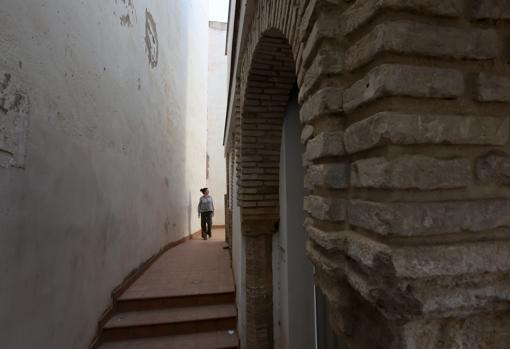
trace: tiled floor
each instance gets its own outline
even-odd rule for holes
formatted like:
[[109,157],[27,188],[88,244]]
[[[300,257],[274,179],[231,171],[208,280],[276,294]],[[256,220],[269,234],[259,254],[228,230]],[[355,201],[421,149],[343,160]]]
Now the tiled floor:
[[226,248],[224,229],[213,229],[212,238],[208,240],[194,239],[178,246],[167,252],[156,261],[119,299],[123,300],[130,299],[163,297],[210,293],[234,292],[234,284],[230,261],[229,253]]

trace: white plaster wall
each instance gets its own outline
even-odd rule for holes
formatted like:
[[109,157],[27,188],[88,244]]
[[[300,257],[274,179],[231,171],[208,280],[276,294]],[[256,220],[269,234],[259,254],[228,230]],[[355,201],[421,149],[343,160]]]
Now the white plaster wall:
[[208,94],[207,151],[209,158],[209,166],[207,184],[213,197],[215,205],[215,215],[213,221],[213,225],[225,225],[225,218],[224,196],[226,193],[226,168],[224,150],[222,145],[224,130],[228,88],[227,69],[227,57],[225,54],[226,32],[227,27],[226,23],[211,21],[209,23],[209,39]]
[[[0,293],[0,336],[2,349],[49,348],[87,348],[94,334],[97,321],[110,302],[110,292],[133,269],[168,243],[198,229],[199,223],[196,217],[197,190],[205,181],[207,99],[208,9],[206,0],[151,1],[147,0],[34,1],[28,0],[3,0],[0,9],[0,92],[6,111],[0,110]],[[157,32],[158,53],[155,49],[153,31]]]

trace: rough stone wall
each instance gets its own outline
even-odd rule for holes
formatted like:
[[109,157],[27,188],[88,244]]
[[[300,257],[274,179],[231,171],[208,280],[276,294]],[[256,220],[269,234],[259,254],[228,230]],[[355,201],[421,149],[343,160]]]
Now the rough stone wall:
[[[508,188],[510,85],[508,40],[510,13],[509,1],[431,0],[424,1],[390,0],[345,1],[341,0],[259,0],[243,40],[238,75],[240,81],[241,119],[239,148],[230,151],[239,153],[239,189],[243,234],[247,236],[247,348],[271,347],[271,326],[267,304],[271,303],[270,280],[253,278],[258,284],[248,285],[250,273],[267,273],[268,250],[260,247],[277,219],[277,166],[281,121],[290,87],[295,78],[300,91],[302,138],[307,147],[303,162],[306,169],[305,185],[310,193],[303,202],[308,215],[305,222],[310,238],[306,251],[317,268],[316,281],[333,307],[331,317],[334,328],[352,348],[506,348],[510,340],[510,244],[508,240],[510,204]],[[248,263],[257,263],[261,268],[251,268]]]
[[4,349],[87,349],[95,333],[97,321],[111,302],[111,292],[132,271],[170,242],[177,240],[200,228],[195,207],[205,180],[207,94],[207,0],[156,1],[136,0],[44,1],[2,0],[0,7],[0,346]]

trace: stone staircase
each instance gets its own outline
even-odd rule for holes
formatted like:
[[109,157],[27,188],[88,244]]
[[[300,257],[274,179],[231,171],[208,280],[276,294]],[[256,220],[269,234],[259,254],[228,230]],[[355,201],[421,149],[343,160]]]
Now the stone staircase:
[[212,241],[192,240],[172,249],[160,258],[125,292],[114,302],[112,310],[100,325],[99,333],[95,348],[104,349],[228,349],[238,348],[238,338],[235,330],[237,322],[236,318],[235,295],[230,266],[227,262],[228,252],[223,249],[224,243],[219,235]]

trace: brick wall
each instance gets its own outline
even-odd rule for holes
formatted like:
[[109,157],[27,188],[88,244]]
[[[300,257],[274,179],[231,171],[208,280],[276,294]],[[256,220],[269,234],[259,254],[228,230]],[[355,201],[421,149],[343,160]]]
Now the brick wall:
[[[310,194],[304,200],[308,234],[307,252],[317,269],[316,281],[332,305],[332,325],[352,348],[506,348],[510,342],[510,190],[509,120],[510,112],[510,2],[506,0],[477,1],[459,0],[298,0],[259,0],[243,46],[236,92],[240,107],[239,142],[230,151],[238,156],[239,190],[243,233],[262,242],[272,233],[271,224],[278,219],[278,168],[282,118],[290,89],[295,80],[300,90],[302,140],[306,147],[303,162],[306,172],[305,185]],[[256,323],[256,316],[269,317],[271,280],[258,281],[259,296],[249,298],[247,323]],[[272,324],[248,327],[248,348],[269,348]],[[248,262],[266,265],[271,251],[255,247],[257,258],[247,258],[247,273],[271,273],[266,268],[249,269]]]

